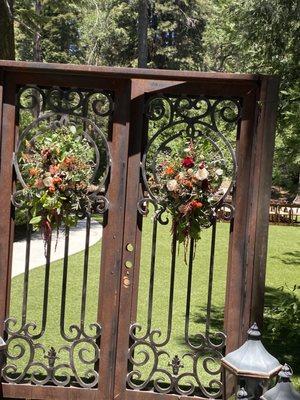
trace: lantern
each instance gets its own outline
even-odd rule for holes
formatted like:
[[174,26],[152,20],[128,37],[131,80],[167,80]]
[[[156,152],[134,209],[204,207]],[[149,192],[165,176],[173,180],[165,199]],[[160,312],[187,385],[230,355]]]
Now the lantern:
[[261,341],[261,334],[256,323],[254,323],[248,331],[248,338],[244,344],[241,347],[222,358],[221,362],[225,369],[231,372],[237,379],[237,384],[240,388],[243,386],[247,392],[250,398],[259,399],[262,394],[266,391],[269,379],[278,373],[281,368],[281,366],[277,359],[267,352]]
[[296,392],[291,382],[292,372],[291,368],[286,363],[282,368],[278,375],[279,379],[277,384],[271,389],[266,392],[261,398],[263,400],[300,400],[300,393]]

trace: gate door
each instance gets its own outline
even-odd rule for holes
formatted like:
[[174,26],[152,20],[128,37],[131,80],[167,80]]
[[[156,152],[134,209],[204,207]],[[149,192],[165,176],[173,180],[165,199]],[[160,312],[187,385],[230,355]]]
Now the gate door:
[[0,173],[0,334],[8,346],[1,354],[0,398],[41,399],[149,400],[226,398],[225,380],[220,367],[220,357],[241,343],[251,322],[261,323],[264,285],[268,214],[277,91],[277,79],[262,76],[187,72],[104,68],[27,63],[2,62],[0,73],[1,168]]
[[[115,399],[139,400],[205,398],[225,398],[225,384],[220,365],[220,359],[225,353],[237,347],[244,338],[250,323],[256,320],[260,323],[262,314],[264,269],[268,211],[274,120],[270,113],[269,127],[262,127],[265,110],[259,110],[259,98],[266,88],[253,81],[244,82],[221,79],[205,79],[194,82],[181,82],[133,81],[132,88],[131,140],[129,150],[120,305],[115,390]],[[276,97],[276,82],[271,91],[267,95]]]

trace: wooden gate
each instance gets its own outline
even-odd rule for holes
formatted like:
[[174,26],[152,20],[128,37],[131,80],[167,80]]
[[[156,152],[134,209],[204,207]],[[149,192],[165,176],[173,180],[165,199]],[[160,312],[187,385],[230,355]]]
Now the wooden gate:
[[[225,398],[224,381],[219,365],[220,356],[241,343],[251,322],[262,322],[271,174],[278,86],[277,78],[257,75],[249,75],[70,66],[16,62],[0,62],[1,175],[0,222],[0,334],[9,345],[2,358],[1,398],[38,399],[76,399],[127,400],[152,399]],[[95,155],[91,194],[92,209],[82,215],[84,227],[83,256],[69,262],[69,241],[72,234],[67,227],[64,233],[64,256],[61,265],[52,264],[51,237],[45,250],[45,266],[31,272],[32,225],[27,223],[23,275],[18,276],[19,290],[12,279],[14,222],[18,207],[25,208],[23,194],[27,184],[20,165],[32,143],[45,132],[62,133],[64,129],[77,133],[79,139],[88,142]],[[205,175],[214,171],[218,191],[197,245],[194,237],[179,246],[179,226],[172,224],[164,198],[164,175],[176,185],[174,165],[184,168],[180,179],[193,172],[190,154],[192,146],[201,149],[198,180],[202,186],[209,181]],[[92,267],[90,244],[91,228],[95,218],[101,221],[102,240],[94,252],[100,259]],[[213,294],[214,289],[226,293],[225,306],[218,304],[217,317]],[[183,151],[185,163],[167,165],[174,156],[174,150]],[[227,263],[227,276],[216,267],[216,257],[222,253],[223,272]],[[219,229],[227,230],[228,236],[218,245]],[[81,275],[80,287],[72,286],[72,276]],[[197,321],[193,314],[196,309],[202,310]],[[78,319],[72,320],[77,304],[78,299]],[[70,293],[75,304],[68,305]]]

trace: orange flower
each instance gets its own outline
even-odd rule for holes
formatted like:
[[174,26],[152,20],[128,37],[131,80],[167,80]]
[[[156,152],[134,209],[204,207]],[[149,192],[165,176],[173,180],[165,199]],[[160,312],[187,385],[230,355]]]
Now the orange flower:
[[164,173],[167,175],[173,175],[175,174],[175,170],[171,167],[170,166],[166,168]]
[[76,162],[77,161],[76,157],[72,156],[67,156],[63,161],[63,163],[62,164],[68,168],[70,170],[75,168]]
[[55,187],[53,186],[51,186],[47,189],[52,193],[56,192],[55,191]]
[[34,167],[32,168],[30,168],[29,171],[29,175],[31,176],[35,176],[37,175],[39,171],[38,168]]
[[62,183],[62,179],[59,177],[54,177],[53,180],[53,184],[58,184],[58,185]]

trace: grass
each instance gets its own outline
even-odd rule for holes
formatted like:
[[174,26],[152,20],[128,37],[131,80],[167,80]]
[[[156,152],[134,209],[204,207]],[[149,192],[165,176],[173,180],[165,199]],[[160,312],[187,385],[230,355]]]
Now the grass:
[[[272,305],[291,296],[290,288],[300,281],[299,238],[299,228],[282,226],[270,226],[268,259],[266,283],[267,305]],[[197,246],[194,265],[191,300],[190,337],[196,342],[196,334],[205,330],[208,279],[209,273],[209,254],[211,230],[205,230]],[[153,314],[152,329],[158,328],[162,329],[162,337],[155,340],[161,341],[165,338],[166,332],[170,276],[170,237],[169,226],[159,226]],[[178,255],[176,267],[173,322],[171,339],[164,350],[168,351],[172,359],[177,354],[181,357],[187,350],[184,340],[184,322],[186,298],[187,267],[184,263],[184,253],[182,247]],[[212,334],[222,327],[225,290],[229,224],[219,222],[217,229],[213,293]],[[61,302],[62,261],[58,261],[51,264],[47,328],[42,343],[48,348],[53,345],[56,349],[66,344],[61,338],[59,330],[59,321]],[[66,331],[71,324],[79,323],[83,267],[83,254],[79,253],[69,257],[69,276],[66,303]],[[138,308],[138,321],[143,327],[139,335],[145,332],[148,302],[149,278],[149,267],[152,223],[149,216],[144,222]],[[86,330],[89,331],[89,323],[97,320],[97,295],[99,288],[99,267],[101,242],[90,248],[90,265],[88,277]],[[293,366],[295,374],[294,383],[300,386],[299,332],[294,337],[294,342],[287,341],[288,335],[281,337],[277,341],[268,336],[264,343],[269,350],[283,362],[282,354]],[[40,327],[42,310],[44,266],[30,271],[28,310],[28,320],[37,322]],[[11,305],[10,315],[16,317],[20,322],[23,286],[23,275],[13,278],[12,284]],[[146,379],[153,357],[150,350],[150,359],[147,365],[141,368],[142,377]],[[199,362],[198,368],[204,383],[208,383],[208,377]],[[192,366],[186,358],[181,372],[185,372]],[[78,363],[78,371],[82,374],[87,371],[88,366],[84,367]],[[167,366],[168,359],[163,356],[161,360],[163,368]],[[62,353],[60,362],[68,360]],[[24,356],[23,361],[18,364],[20,369],[25,363]],[[42,359],[41,352],[36,358]],[[292,330],[290,325],[287,329]]]

